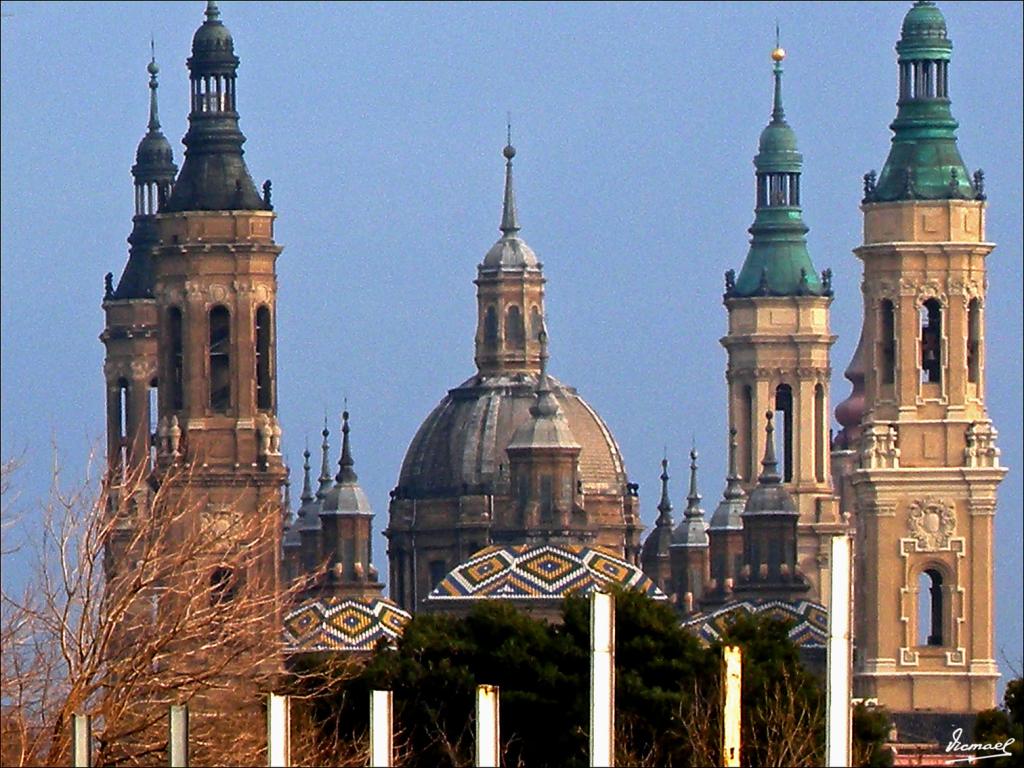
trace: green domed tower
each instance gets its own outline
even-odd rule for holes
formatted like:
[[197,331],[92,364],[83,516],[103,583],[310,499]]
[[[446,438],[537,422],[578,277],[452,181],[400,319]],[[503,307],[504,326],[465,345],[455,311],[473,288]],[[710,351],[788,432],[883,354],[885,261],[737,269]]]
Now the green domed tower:
[[958,124],[951,114],[949,90],[949,67],[953,45],[947,35],[946,22],[940,10],[930,0],[919,0],[905,16],[897,48],[899,73],[899,93],[897,117],[890,126],[893,133],[891,148],[877,183],[871,173],[866,180],[865,202],[886,202],[900,200],[980,199],[980,185],[972,182],[957,146],[956,131]]
[[803,220],[800,199],[802,155],[798,152],[796,134],[786,120],[782,100],[782,62],[786,53],[777,46],[773,52],[774,96],[771,120],[761,133],[754,163],[756,171],[756,193],[755,220],[749,231],[751,235],[750,249],[737,279],[727,285],[727,297],[823,295],[828,292],[816,273],[807,249],[806,236],[808,229]]
[[818,276],[808,252],[800,196],[802,161],[794,131],[786,120],[782,98],[782,63],[786,53],[778,44],[772,52],[774,91],[771,120],[761,133],[754,163],[756,178],[755,215],[748,254],[738,277],[727,271],[724,301],[729,317],[728,334],[721,340],[728,353],[729,420],[736,433],[738,468],[745,492],[751,492],[758,474],[757,460],[766,450],[766,433],[760,428],[759,415],[772,411],[778,428],[774,437],[781,462],[780,476],[798,511],[797,567],[807,575],[813,590],[812,599],[819,600],[819,585],[827,581],[826,535],[837,526],[828,461],[828,400],[830,369],[830,348],[835,339],[828,326],[832,291],[828,271]]

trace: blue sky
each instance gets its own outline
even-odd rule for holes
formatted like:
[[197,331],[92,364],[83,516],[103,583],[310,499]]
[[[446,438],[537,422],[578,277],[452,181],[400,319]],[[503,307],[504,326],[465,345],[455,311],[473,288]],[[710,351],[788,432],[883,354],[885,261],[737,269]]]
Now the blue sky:
[[[842,376],[861,330],[860,265],[851,252],[861,238],[861,177],[886,159],[897,90],[894,44],[909,3],[523,4],[225,3],[220,5],[242,61],[237,89],[248,164],[255,180],[273,179],[279,259],[279,379],[285,451],[297,469],[306,436],[315,447],[325,409],[335,433],[344,396],[350,403],[356,468],[384,527],[387,499],[414,430],[447,390],[473,373],[474,269],[498,234],[506,112],[512,114],[521,233],[545,264],[552,373],[578,389],[606,419],[622,448],[632,480],[639,482],[644,520],[654,521],[661,453],[667,447],[677,509],[685,496],[685,454],[694,438],[702,455],[700,479],[706,509],[714,508],[724,483],[726,430],[721,273],[742,264],[753,212],[753,154],[771,108],[770,52],[778,19],[786,49],[784,103],[804,156],[803,203],[814,265],[834,271],[833,407],[850,391]],[[51,441],[59,446],[67,483],[85,475],[87,454],[103,437],[102,277],[124,266],[133,200],[129,168],[146,123],[149,38],[154,34],[160,73],[160,114],[180,166],[187,113],[187,59],[192,34],[203,18],[204,3],[3,3],[0,220],[2,227],[2,456],[22,456],[18,503],[30,513],[48,487]],[[954,44],[950,91],[965,162],[986,171],[991,241],[987,319],[988,401],[1009,473],[1001,488],[996,524],[997,648],[1021,669],[1022,515],[1021,454],[1022,16],[1019,3],[941,3]],[[378,535],[374,559],[386,574],[385,545]]]

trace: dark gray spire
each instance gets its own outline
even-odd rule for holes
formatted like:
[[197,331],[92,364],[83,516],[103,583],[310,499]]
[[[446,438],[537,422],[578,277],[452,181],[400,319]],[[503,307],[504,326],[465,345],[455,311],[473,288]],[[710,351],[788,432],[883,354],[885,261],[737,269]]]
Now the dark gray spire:
[[329,444],[328,440],[329,434],[326,417],[325,416],[324,426],[322,433],[322,453],[321,472],[319,478],[319,487],[316,493],[316,499],[322,499],[325,495],[332,485],[332,477],[330,469],[329,454]]
[[690,456],[691,460],[690,467],[690,483],[689,492],[687,498],[688,503],[684,515],[689,518],[696,517],[703,517],[703,512],[700,507],[700,502],[702,498],[698,490],[697,475],[698,466],[697,463],[698,454],[695,447],[691,449]]
[[208,21],[216,21],[220,19],[220,14],[218,5],[216,0],[208,0],[205,14]]
[[673,525],[672,512],[673,508],[669,496],[668,484],[670,477],[667,471],[668,463],[667,456],[661,462],[662,471],[660,476],[661,484],[661,497],[657,508],[659,513],[656,523],[657,526],[667,526],[671,527]]
[[742,488],[742,479],[738,471],[736,454],[737,454],[738,443],[736,437],[738,431],[734,428],[730,428],[729,463],[726,487],[723,494],[724,498],[731,500],[741,498],[745,495]]
[[537,398],[535,403],[531,408],[531,414],[538,418],[552,418],[560,414],[560,407],[553,393],[547,371],[547,362],[549,355],[547,349],[547,331],[542,329],[539,335],[540,350],[540,371],[536,391]]
[[778,472],[778,468],[775,450],[774,439],[773,412],[767,410],[766,415],[767,424],[765,429],[766,433],[766,441],[764,457],[761,463],[763,468],[759,480],[759,484],[776,484],[781,483],[781,477]]
[[310,473],[311,467],[309,461],[311,454],[307,446],[303,453],[304,460],[303,467],[303,484],[302,493],[300,499],[303,505],[309,502],[313,501],[314,497],[311,486],[311,480]]
[[730,428],[729,455],[729,465],[723,497],[713,513],[710,522],[710,530],[734,529],[742,528],[742,520],[741,516],[745,505],[745,495],[741,483],[742,479],[738,472],[736,455],[738,446],[736,428]]
[[353,468],[354,462],[351,455],[349,435],[350,430],[349,423],[349,412],[345,409],[342,414],[342,431],[343,439],[341,455],[339,461],[339,471],[335,477],[336,483],[356,482],[358,478]]
[[155,40],[151,37],[151,60],[147,67],[150,77],[150,110],[148,126],[150,131],[160,130],[160,123],[158,114],[157,91],[158,87],[157,78],[159,68],[155,60]]
[[503,150],[503,154],[506,159],[506,171],[502,219],[500,229],[503,234],[507,236],[515,235],[520,230],[515,202],[513,182],[512,160],[517,152],[511,143],[511,129],[509,124],[507,143]]

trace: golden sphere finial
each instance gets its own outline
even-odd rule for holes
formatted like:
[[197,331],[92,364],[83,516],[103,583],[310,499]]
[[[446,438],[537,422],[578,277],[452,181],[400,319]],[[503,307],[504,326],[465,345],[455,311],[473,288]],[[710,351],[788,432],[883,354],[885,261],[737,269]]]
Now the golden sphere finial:
[[786,54],[785,50],[781,47],[776,47],[771,53],[771,57],[773,61],[777,62],[781,62],[785,58]]

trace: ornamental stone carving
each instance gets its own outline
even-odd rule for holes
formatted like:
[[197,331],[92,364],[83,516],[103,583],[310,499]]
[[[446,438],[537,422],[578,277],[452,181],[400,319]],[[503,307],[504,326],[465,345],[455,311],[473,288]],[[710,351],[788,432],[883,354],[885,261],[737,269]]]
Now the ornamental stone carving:
[[865,428],[862,439],[862,451],[861,456],[862,466],[871,469],[894,469],[899,468],[900,452],[898,445],[898,433],[896,427],[890,424],[872,423]]
[[208,291],[209,298],[211,302],[216,304],[226,302],[228,295],[228,290],[227,286],[220,284],[210,284]]
[[201,284],[191,281],[187,281],[185,285],[185,289],[187,300],[190,304],[201,304],[204,299],[204,289]]
[[1000,451],[996,446],[997,431],[990,422],[973,422],[966,428],[966,446],[964,452],[964,466],[976,468],[991,468],[998,467]]
[[912,503],[909,509],[908,526],[911,536],[916,540],[918,551],[935,551],[948,548],[951,537],[955,529],[956,519],[954,509],[950,503],[934,497],[929,497]]
[[138,380],[151,380],[156,374],[156,363],[152,360],[147,359],[145,360],[134,360],[131,364],[131,368],[132,378]]
[[920,286],[917,292],[917,298],[919,303],[935,298],[943,305],[948,305],[948,301],[947,296],[938,282],[934,280],[930,280]]

